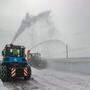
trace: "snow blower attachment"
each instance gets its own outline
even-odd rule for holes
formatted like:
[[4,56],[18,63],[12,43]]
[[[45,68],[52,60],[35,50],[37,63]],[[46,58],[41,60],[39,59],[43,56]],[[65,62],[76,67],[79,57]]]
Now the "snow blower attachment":
[[3,59],[0,70],[0,77],[2,81],[6,81],[20,77],[24,77],[25,81],[26,80],[30,79],[31,75],[31,68],[26,59],[25,51],[25,47],[24,46],[20,46],[11,44],[7,44],[3,50],[2,53]]

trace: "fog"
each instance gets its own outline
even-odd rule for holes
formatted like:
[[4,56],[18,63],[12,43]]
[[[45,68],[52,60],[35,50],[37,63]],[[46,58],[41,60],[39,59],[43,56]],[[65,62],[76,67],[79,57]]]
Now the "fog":
[[[50,10],[51,12],[52,18],[53,24],[54,22],[56,32],[58,32],[58,39],[63,41],[68,44],[69,50],[69,54],[71,57],[74,56],[81,56],[79,57],[85,56],[89,56],[90,50],[90,42],[89,38],[90,38],[89,32],[90,34],[89,28],[90,30],[90,24],[89,26],[90,20],[90,10],[89,12],[90,6],[90,1],[88,0],[54,0],[37,0],[39,1],[33,0],[10,0],[4,1],[6,0],[0,0],[0,30],[3,31],[13,33],[12,36],[13,37],[14,37],[14,33],[18,30],[24,17],[27,12],[31,15],[36,16],[45,11]],[[12,41],[11,38],[8,38],[8,42],[9,40],[10,42]],[[5,35],[1,36],[0,37],[0,38],[4,37],[4,39],[6,35],[4,36]],[[5,39],[6,41],[7,41],[7,39]],[[8,33],[7,35],[9,35]]]
[[[3,89],[2,87],[6,87],[6,89],[21,90],[25,89],[30,90],[34,89],[45,90],[49,89],[50,90],[87,90],[85,89],[90,90],[90,69],[89,71],[90,65],[90,39],[89,41],[90,35],[90,0],[0,0],[0,60],[1,64],[0,71],[1,75],[0,76],[1,79],[7,79],[8,76],[10,76],[13,78],[9,78],[15,81],[13,82],[2,82],[2,84],[0,84],[0,87]],[[24,55],[20,55],[21,50],[17,50],[18,58],[16,54],[16,48],[15,50],[13,49],[9,51],[14,54],[15,52],[15,55],[5,55],[7,49],[5,49],[2,54],[2,49],[4,48],[6,44],[12,44],[10,43],[17,45],[22,45],[26,47],[25,53]],[[31,71],[32,75],[31,74],[31,79],[27,81],[22,81],[17,78],[17,71],[23,71],[22,75],[24,75],[24,77],[28,79],[30,71]],[[11,62],[12,60],[12,64],[8,65],[8,69],[4,64],[3,61]],[[26,54],[26,50],[30,50],[30,56]],[[25,61],[25,65],[21,63],[20,62],[20,67],[18,61]],[[6,70],[10,70],[9,74],[8,75]],[[29,65],[27,64],[30,64],[31,68],[31,70],[29,70]],[[13,61],[17,62],[16,66],[13,62]],[[15,80],[19,80],[18,82]],[[11,67],[9,66],[12,65]]]
[[[53,58],[57,57],[57,58],[61,57],[65,57],[65,43],[62,40],[58,39],[58,33],[56,29],[52,20],[51,21],[51,16],[50,11],[45,11],[47,12],[43,12],[36,16],[29,16],[29,12],[27,15],[26,13],[25,19],[22,20],[21,24],[14,37],[13,38],[12,43],[18,44],[21,45],[25,45],[29,50],[30,48],[31,52],[37,52],[42,53],[40,54],[44,57],[51,58],[49,57]],[[63,52],[64,52],[63,55],[62,52]],[[61,56],[60,54],[61,53]]]

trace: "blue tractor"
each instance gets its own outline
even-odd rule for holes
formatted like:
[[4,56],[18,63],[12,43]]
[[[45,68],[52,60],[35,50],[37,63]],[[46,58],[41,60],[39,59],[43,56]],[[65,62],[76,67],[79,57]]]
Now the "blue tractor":
[[29,80],[31,76],[31,70],[30,63],[29,65],[26,59],[25,51],[25,47],[24,46],[20,46],[11,44],[7,44],[4,48],[2,52],[3,59],[0,69],[0,77],[2,81],[6,81],[14,79],[21,77],[24,77],[25,80]]

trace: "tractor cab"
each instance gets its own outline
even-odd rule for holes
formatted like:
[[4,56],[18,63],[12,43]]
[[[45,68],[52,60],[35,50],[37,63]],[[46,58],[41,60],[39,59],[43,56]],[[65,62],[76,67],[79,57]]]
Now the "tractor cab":
[[7,44],[4,49],[3,48],[2,54],[4,58],[4,62],[21,62],[26,61],[25,56],[25,47],[24,46],[20,46],[9,44]]

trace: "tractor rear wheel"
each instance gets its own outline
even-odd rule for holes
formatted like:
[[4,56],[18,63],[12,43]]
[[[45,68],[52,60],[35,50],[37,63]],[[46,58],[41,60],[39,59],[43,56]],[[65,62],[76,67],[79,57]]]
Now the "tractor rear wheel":
[[0,77],[3,82],[6,82],[8,79],[8,74],[7,76],[8,72],[7,74],[7,69],[6,65],[2,65],[1,68],[0,73]]

